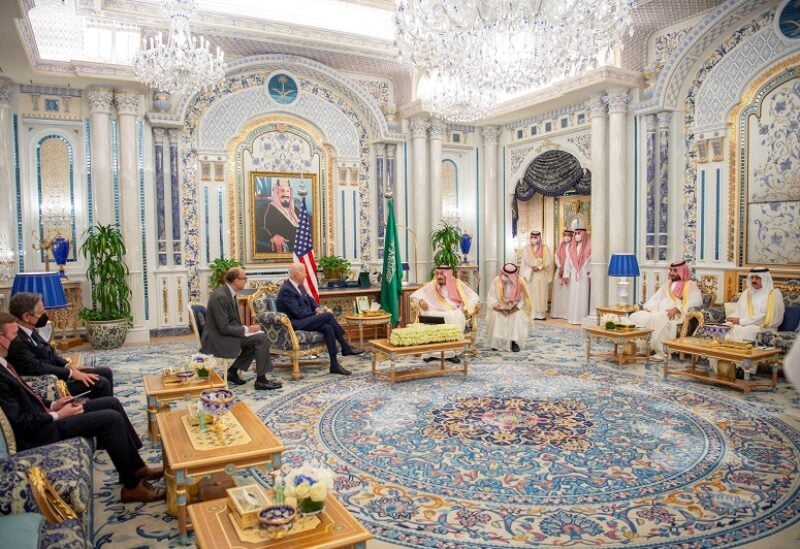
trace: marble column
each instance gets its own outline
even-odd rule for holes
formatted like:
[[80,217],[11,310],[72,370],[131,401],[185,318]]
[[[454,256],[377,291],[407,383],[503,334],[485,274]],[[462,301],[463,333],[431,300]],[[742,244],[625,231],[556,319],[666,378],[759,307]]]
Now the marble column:
[[645,259],[648,261],[654,261],[656,257],[656,210],[655,208],[656,200],[656,115],[645,115],[646,149],[646,173],[645,177],[646,195],[645,218]]
[[[658,166],[658,199],[657,206],[658,210],[657,245],[657,258],[660,262],[668,260],[669,234],[669,154],[670,127],[672,112],[660,112],[658,116],[658,145],[659,149]],[[675,245],[672,250],[672,257],[681,258],[685,255],[681,245]],[[683,234],[680,225],[674,234]]]
[[136,126],[141,97],[136,91],[117,91],[115,95],[115,103],[117,108],[119,133],[119,152],[120,204],[125,206],[120,208],[121,228],[127,250],[125,261],[129,269],[129,283],[132,291],[131,304],[131,313],[133,317],[133,328],[129,331],[127,341],[149,341],[149,331],[145,324],[144,281],[147,274],[143,269],[143,220],[141,216],[141,203],[143,199],[139,187],[137,173],[138,144]]
[[94,210],[93,215],[95,224],[115,224],[114,192],[112,177],[112,153],[111,112],[113,97],[113,92],[110,88],[98,87],[90,87],[87,91],[87,98],[90,107],[91,171]]
[[416,258],[417,268],[415,281],[421,283],[428,280],[431,267],[431,259],[432,255],[429,242],[431,202],[429,196],[427,153],[427,145],[426,141],[428,128],[428,122],[422,118],[411,118],[410,125],[412,136],[412,186],[411,195],[416,198],[410,201],[410,205],[413,209],[413,229],[416,233],[418,258]]
[[483,204],[482,215],[479,225],[479,237],[481,262],[480,267],[482,283],[481,295],[485,296],[483,289],[494,277],[498,270],[498,250],[501,249],[498,243],[498,227],[501,223],[501,218],[498,213],[503,204],[502,200],[497,199],[505,194],[501,188],[502,182],[498,180],[498,139],[500,135],[500,129],[495,126],[486,126],[481,131],[484,147],[484,174],[483,183],[480,187],[481,199]]
[[[606,99],[609,114],[608,189],[608,219],[613,221],[608,223],[607,239],[608,243],[608,259],[612,253],[632,252],[628,235],[632,217],[632,209],[627,202],[631,199],[632,189],[628,188],[626,155],[627,139],[627,117],[629,96],[627,89],[610,89]],[[609,277],[608,284],[609,303],[616,303],[618,299],[616,288],[617,278]]]
[[429,196],[430,202],[430,224],[431,230],[437,228],[442,218],[442,140],[447,127],[441,121],[433,119],[429,131],[429,146],[430,156],[429,160],[430,192]]
[[608,304],[607,279],[608,243],[608,204],[609,200],[608,191],[608,145],[607,130],[608,124],[606,104],[602,96],[593,96],[588,103],[591,119],[591,163],[592,180],[591,203],[591,238],[592,246],[591,269],[591,292],[590,315],[598,305],[602,306]]
[[164,169],[164,144],[166,135],[166,131],[162,128],[153,128],[154,154],[155,186],[156,218],[156,245],[158,261],[158,266],[167,266],[167,261],[166,218],[165,186]]
[[174,265],[182,265],[181,218],[180,212],[181,212],[180,206],[181,202],[178,141],[181,133],[180,129],[170,129],[168,132],[169,148],[170,197],[171,209],[169,218],[171,230],[171,246],[169,246],[172,256]]
[[13,115],[11,106],[15,85],[13,81],[4,77],[0,77],[0,192],[5,198],[0,206],[0,249],[6,248],[14,252],[15,260],[18,252],[16,241],[17,226],[14,203],[16,194],[14,166],[13,135]]

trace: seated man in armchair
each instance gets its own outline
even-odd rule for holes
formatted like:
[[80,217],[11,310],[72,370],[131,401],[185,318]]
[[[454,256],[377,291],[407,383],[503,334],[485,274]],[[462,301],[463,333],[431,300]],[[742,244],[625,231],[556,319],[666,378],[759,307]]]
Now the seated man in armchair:
[[[688,309],[702,306],[702,295],[698,286],[691,278],[691,271],[686,261],[682,260],[671,264],[667,281],[644,303],[644,309],[630,315],[631,321],[637,326],[645,327],[653,330],[650,339],[650,347],[653,353],[663,352],[663,341],[676,338],[677,326],[682,323]],[[661,357],[656,357],[652,360],[660,360]]]
[[783,296],[780,290],[773,287],[773,282],[769,268],[751,268],[747,278],[747,289],[743,291],[737,302],[735,313],[727,318],[727,322],[732,325],[732,329],[728,334],[727,339],[742,341],[755,341],[759,332],[767,330],[775,330],[781,325],[784,315],[784,303]]
[[[420,311],[420,320],[424,322],[423,317],[432,317],[440,319],[440,323],[453,324],[460,326],[463,332],[466,325],[466,315],[472,315],[479,302],[480,298],[468,285],[454,277],[452,268],[445,266],[435,268],[434,278],[410,295],[413,300],[418,300]],[[453,356],[446,359],[454,363],[459,363],[461,359],[457,356]],[[437,357],[425,357],[425,361],[437,360]]]
[[289,267],[289,278],[279,290],[276,302],[278,310],[288,316],[294,329],[300,330],[321,332],[324,336],[330,360],[330,374],[348,375],[352,373],[340,365],[337,359],[338,348],[337,340],[341,346],[343,356],[363,354],[364,350],[353,349],[344,337],[344,330],[338,322],[333,314],[322,309],[307,292],[304,286],[307,275],[304,264],[296,263]]

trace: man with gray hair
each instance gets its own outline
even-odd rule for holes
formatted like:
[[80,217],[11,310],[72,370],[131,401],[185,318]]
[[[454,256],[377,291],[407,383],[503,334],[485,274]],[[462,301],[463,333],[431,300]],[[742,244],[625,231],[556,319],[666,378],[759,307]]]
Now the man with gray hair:
[[8,360],[13,364],[20,375],[30,376],[53,375],[66,382],[69,393],[76,395],[89,390],[88,398],[99,398],[113,395],[113,373],[109,367],[83,368],[55,352],[51,345],[40,336],[37,329],[46,325],[48,320],[41,294],[35,293],[21,292],[14,295],[9,302],[9,311],[16,319],[20,329],[9,347]]

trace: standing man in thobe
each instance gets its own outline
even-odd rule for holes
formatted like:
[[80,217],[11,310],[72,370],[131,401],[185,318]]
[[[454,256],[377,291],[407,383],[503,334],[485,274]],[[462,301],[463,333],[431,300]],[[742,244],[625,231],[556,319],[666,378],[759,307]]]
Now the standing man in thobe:
[[[686,261],[682,260],[671,264],[667,281],[645,302],[644,309],[630,315],[630,319],[637,326],[645,327],[653,330],[650,339],[650,347],[653,353],[663,353],[663,341],[676,338],[677,332],[677,326],[682,323],[688,310],[702,305],[702,295],[698,286],[691,278],[691,271]],[[658,361],[662,358],[657,354],[652,360]]]
[[533,319],[544,320],[546,315],[549,290],[548,285],[552,276],[553,267],[552,254],[548,247],[542,243],[541,231],[531,231],[528,245],[523,249],[521,274],[528,286],[528,292],[533,304]]
[[555,268],[553,280],[550,313],[550,318],[567,318],[569,302],[569,289],[568,284],[569,280],[564,274],[564,269],[566,264],[568,251],[574,232],[569,229],[565,229],[562,234],[562,240],[559,244],[554,257]]
[[494,280],[487,293],[487,303],[488,309],[486,314],[487,340],[489,347],[495,350],[518,352],[525,348],[531,319],[532,304],[526,286],[519,278],[517,266],[512,263],[507,263]]
[[567,280],[569,300],[567,310],[567,321],[571,324],[580,324],[589,312],[590,271],[591,243],[586,229],[580,228],[575,230],[573,239],[568,249],[567,257],[564,269],[564,276]]

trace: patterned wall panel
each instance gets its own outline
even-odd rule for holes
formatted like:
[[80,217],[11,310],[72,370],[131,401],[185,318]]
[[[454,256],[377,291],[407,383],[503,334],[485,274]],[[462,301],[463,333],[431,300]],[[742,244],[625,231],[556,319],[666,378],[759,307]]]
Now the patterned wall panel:
[[203,118],[199,132],[199,149],[204,150],[224,151],[230,139],[247,120],[276,111],[289,112],[311,121],[325,132],[340,158],[357,159],[360,155],[359,150],[360,146],[357,132],[340,109],[316,96],[301,93],[296,101],[289,105],[278,105],[268,97],[265,87],[261,86],[244,90],[225,96],[213,103]]

